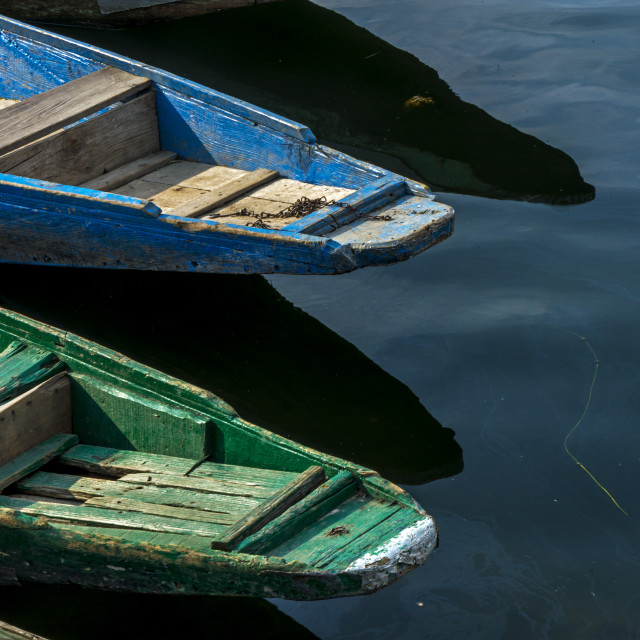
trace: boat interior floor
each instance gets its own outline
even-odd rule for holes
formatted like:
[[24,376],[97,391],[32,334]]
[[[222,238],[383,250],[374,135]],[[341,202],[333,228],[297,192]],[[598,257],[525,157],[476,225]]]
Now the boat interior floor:
[[239,225],[281,229],[314,209],[291,206],[304,199],[317,202],[316,209],[353,193],[353,189],[324,185],[315,185],[282,177],[277,172],[264,169],[245,171],[231,167],[181,160],[174,153],[160,149],[155,97],[150,80],[108,67],[21,101],[0,100],[0,172],[74,186],[79,186],[149,200],[171,215],[212,220]]
[[[345,567],[360,553],[413,522],[420,515],[393,502],[372,499],[349,470],[333,470],[326,477],[324,468],[311,464],[299,471],[244,466],[217,461],[211,444],[217,425],[203,415],[168,402],[150,401],[82,374],[71,372],[50,352],[15,341],[0,356],[0,508],[45,519],[53,527],[94,533],[117,538],[183,546],[211,553],[217,550],[276,556],[320,567]],[[147,451],[133,446],[133,441],[144,441]],[[108,446],[107,440],[130,445]]]

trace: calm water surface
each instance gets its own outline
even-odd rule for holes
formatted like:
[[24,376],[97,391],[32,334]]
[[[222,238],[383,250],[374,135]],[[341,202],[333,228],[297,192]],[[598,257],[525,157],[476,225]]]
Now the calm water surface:
[[[362,376],[391,388],[398,403],[398,425],[375,426],[360,386],[350,409],[356,416],[360,402],[367,421],[348,420],[349,438],[325,444],[345,457],[378,455],[379,466],[412,484],[406,486],[437,520],[442,543],[429,561],[396,584],[372,596],[310,603],[246,603],[246,610],[270,630],[287,620],[279,635],[331,639],[577,638],[620,639],[640,637],[640,337],[640,117],[640,8],[629,2],[586,0],[479,1],[465,0],[323,0],[323,4],[433,67],[463,100],[569,154],[596,191],[595,200],[571,208],[440,192],[440,199],[457,208],[454,237],[405,264],[332,278],[275,276],[268,280],[284,297],[360,350]],[[420,400],[435,439],[453,429],[465,463],[446,463],[443,473],[417,473],[416,452],[429,451],[425,439],[412,440],[423,418],[404,418],[403,407],[415,399],[396,388],[401,382]],[[268,415],[249,389],[225,392],[225,384],[201,373],[199,379],[256,419]],[[310,419],[282,428],[284,419],[270,413],[269,426],[321,445],[321,426]],[[139,348],[146,361],[176,373],[189,364],[163,360],[161,335],[155,326],[150,329],[157,339]],[[255,340],[255,353],[242,354],[248,365],[266,370],[268,332]],[[199,620],[204,610],[224,611],[228,599],[184,602]],[[567,455],[563,442],[588,408],[567,446],[628,515]],[[189,51],[181,50],[172,60],[176,71],[189,76]],[[169,66],[168,42],[158,42],[154,65]],[[386,440],[400,434],[412,456],[397,446],[385,459]],[[97,594],[93,602],[121,611],[127,600],[101,600]],[[297,416],[313,413],[314,396],[309,393]],[[69,599],[84,606],[86,596],[72,592]],[[358,452],[355,441],[366,442],[371,452]],[[93,39],[117,49],[99,33]],[[178,620],[179,614],[167,607],[167,615]],[[372,375],[374,363],[385,373]],[[130,41],[121,50],[132,55]]]
[[[342,335],[412,389],[436,418],[453,429],[464,452],[465,472],[409,490],[436,516],[442,544],[428,563],[391,588],[368,598],[332,602],[277,605],[323,638],[640,638],[640,496],[640,344],[638,333],[640,314],[640,131],[638,115],[640,100],[640,8],[626,2],[490,1],[338,1],[324,3],[435,68],[464,100],[570,154],[597,192],[594,202],[568,208],[441,194],[458,211],[453,238],[412,261],[390,269],[364,271],[333,280],[270,279],[281,293]],[[563,440],[584,411],[594,372],[594,357],[579,336],[587,337],[600,362],[589,411],[568,442],[570,449],[629,514],[625,516],[564,451]]]

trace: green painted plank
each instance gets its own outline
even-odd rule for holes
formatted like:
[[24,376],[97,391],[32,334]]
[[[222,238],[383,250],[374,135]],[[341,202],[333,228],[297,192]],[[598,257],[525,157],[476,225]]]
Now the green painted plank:
[[[366,497],[358,497],[350,500],[334,510],[299,535],[292,538],[278,548],[272,550],[273,555],[281,556],[288,560],[297,560],[306,562],[311,566],[318,567],[332,558],[351,542],[362,536],[396,514],[402,507],[396,504],[387,504],[378,502]],[[379,539],[379,543],[384,541]]]
[[120,449],[146,451],[152,453],[196,459],[212,454],[214,449],[216,426],[208,417],[172,404],[166,403],[107,384],[85,375],[73,375],[72,399],[73,403],[74,429],[81,441],[100,446],[115,446]]
[[237,546],[236,550],[240,552],[258,554],[268,554],[270,550],[283,543],[286,539],[299,532],[325,515],[353,495],[357,487],[354,476],[349,471],[341,471],[272,521],[256,533],[246,539]]
[[0,355],[0,403],[5,402],[27,391],[33,387],[60,372],[65,367],[52,352],[38,347],[30,346],[25,343],[16,341],[9,344]]
[[213,512],[219,524],[230,525],[260,504],[260,500],[239,496],[216,494],[204,494],[182,489],[160,487],[113,480],[82,477],[57,473],[39,472],[19,482],[16,487],[21,493],[63,499],[75,499],[84,500],[96,497],[126,498],[168,507],[184,507],[194,511]]
[[373,552],[424,517],[412,510],[401,508],[390,517],[385,519],[361,535],[353,539],[343,546],[323,558],[322,562],[316,563],[317,568],[332,571],[341,571],[347,568],[352,562],[368,553]]
[[225,530],[225,526],[216,524],[186,521],[173,518],[85,506],[75,506],[26,500],[0,495],[0,508],[12,509],[19,513],[43,517],[59,521],[65,521],[75,524],[81,524],[136,529],[151,531],[171,533],[185,533],[206,536],[213,538]]
[[15,459],[0,467],[0,492],[10,485],[16,482],[27,475],[35,471],[60,454],[78,443],[78,437],[73,434],[61,434],[52,437],[15,458]]
[[273,487],[266,488],[254,482],[225,481],[214,478],[200,478],[180,475],[162,474],[136,473],[122,476],[119,481],[139,485],[147,485],[153,487],[182,489],[197,493],[235,496],[262,500],[270,497],[275,491]]
[[212,542],[212,549],[231,550],[247,537],[255,532],[274,519],[305,496],[326,479],[324,470],[317,466],[312,466],[278,491],[270,498],[258,506],[225,531],[222,535]]
[[[67,465],[110,476],[120,476],[138,472],[161,473],[176,475],[184,475],[199,459],[170,456],[86,445],[82,444],[74,448],[61,457],[61,462]],[[299,474],[294,472],[271,470],[208,462],[204,462],[189,474],[190,478],[210,478],[222,481],[254,483],[256,487],[279,489]]]

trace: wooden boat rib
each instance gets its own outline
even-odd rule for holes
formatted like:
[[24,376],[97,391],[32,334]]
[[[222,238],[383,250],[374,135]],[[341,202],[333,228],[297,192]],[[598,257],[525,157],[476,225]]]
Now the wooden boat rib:
[[171,75],[97,49],[1,18],[0,56],[3,62],[5,108],[0,110],[0,229],[0,261],[48,265],[244,273],[342,273],[362,266],[387,264],[405,259],[446,238],[453,230],[453,211],[437,202],[425,186],[319,145],[306,127]]
[[125,27],[134,25],[203,15],[221,10],[269,2],[274,0],[3,0],[2,13],[13,18],[35,22],[107,28]]
[[3,584],[34,581],[70,583],[102,588],[147,592],[235,594],[306,599],[369,593],[389,583],[424,561],[437,543],[434,522],[406,492],[363,467],[303,447],[242,420],[220,398],[148,368],[96,344],[7,311],[0,311],[0,548],[0,576]]

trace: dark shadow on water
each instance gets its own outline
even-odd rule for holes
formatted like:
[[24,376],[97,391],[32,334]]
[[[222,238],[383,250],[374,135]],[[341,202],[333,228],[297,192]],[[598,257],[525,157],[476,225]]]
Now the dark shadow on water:
[[69,586],[62,587],[38,585],[0,588],[0,620],[45,637],[49,640],[113,640],[117,639],[156,640],[248,638],[258,638],[262,640],[315,640],[316,636],[265,600],[243,597],[231,598],[166,596],[105,592]]
[[452,432],[432,417],[408,387],[392,377],[347,341],[286,300],[263,277],[46,268],[4,265],[0,267],[0,303],[4,306],[98,342],[163,371],[214,392],[231,404],[243,417],[263,427],[323,451],[363,464],[397,483],[420,484],[462,471],[462,452]]
[[593,199],[596,190],[582,180],[577,166],[569,155],[488,115],[485,111],[460,99],[439,76],[437,72],[412,55],[393,46],[335,12],[303,0],[284,0],[192,19],[118,31],[59,28],[55,30],[166,69],[309,125],[319,138],[336,147],[397,172],[427,182],[432,188],[487,197],[530,200],[558,204],[580,203]]

